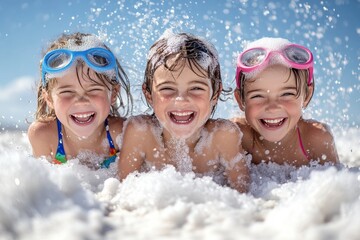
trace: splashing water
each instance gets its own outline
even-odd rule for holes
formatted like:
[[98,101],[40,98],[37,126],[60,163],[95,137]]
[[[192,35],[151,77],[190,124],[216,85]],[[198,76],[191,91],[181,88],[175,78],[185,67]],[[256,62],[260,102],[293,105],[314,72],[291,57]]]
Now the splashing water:
[[[345,12],[353,7],[343,2],[329,3],[322,1],[318,3],[311,3],[299,1],[291,1],[285,5],[279,2],[245,1],[206,2],[194,1],[187,3],[180,2],[173,0],[163,2],[139,1],[129,5],[124,1],[110,1],[105,2],[91,7],[89,21],[79,16],[71,20],[69,25],[77,25],[103,36],[117,52],[125,65],[133,84],[135,96],[141,95],[141,85],[146,61],[149,48],[153,43],[170,29],[174,32],[186,31],[210,40],[217,48],[222,69],[224,88],[234,87],[235,68],[237,55],[249,41],[253,41],[265,36],[286,38],[292,42],[304,45],[313,51],[315,63],[314,74],[316,85],[315,93],[311,103],[305,112],[305,117],[327,122],[334,128],[339,129],[358,125],[360,113],[352,103],[356,97],[355,90],[359,90],[358,59],[352,62],[348,60],[350,53],[358,50],[358,34],[346,25]],[[241,112],[231,99],[224,103],[220,102],[216,115],[222,117],[231,117]],[[146,108],[140,99],[136,97],[135,113],[142,112]],[[347,32],[343,35],[336,35],[340,29]],[[346,43],[345,52],[340,48]]]
[[[337,169],[329,166],[314,166],[297,169],[287,166],[279,166],[274,164],[251,166],[252,183],[249,194],[239,194],[232,189],[220,186],[209,177],[197,178],[191,172],[183,175],[175,171],[173,167],[138,175],[131,175],[122,183],[113,177],[117,167],[93,171],[73,160],[67,164],[58,166],[30,157],[30,148],[25,135],[19,132],[6,132],[9,126],[1,123],[2,131],[0,137],[0,239],[116,239],[120,237],[127,239],[301,239],[359,239],[360,211],[360,182],[359,120],[358,97],[359,87],[359,30],[349,26],[346,17],[358,15],[348,13],[359,9],[346,1],[321,2],[291,1],[287,2],[231,0],[221,1],[139,1],[109,0],[104,2],[91,1],[81,6],[81,14],[61,12],[48,16],[67,23],[66,32],[81,30],[95,33],[110,44],[111,49],[115,51],[131,80],[135,99],[135,115],[147,109],[141,100],[141,86],[148,49],[169,27],[175,31],[187,31],[209,39],[218,50],[225,88],[234,87],[235,63],[237,55],[246,43],[265,36],[288,38],[292,42],[307,46],[314,54],[316,91],[309,108],[305,110],[304,116],[327,122],[333,129],[342,166]],[[216,115],[224,118],[241,114],[237,106],[231,100],[219,104]],[[79,9],[79,1],[68,1],[68,9]],[[17,122],[12,116],[1,117]]]

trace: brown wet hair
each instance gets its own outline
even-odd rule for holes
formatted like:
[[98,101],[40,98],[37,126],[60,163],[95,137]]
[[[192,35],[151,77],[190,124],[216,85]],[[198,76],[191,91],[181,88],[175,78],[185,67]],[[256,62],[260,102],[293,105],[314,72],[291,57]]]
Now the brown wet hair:
[[[156,41],[150,48],[144,76],[143,89],[151,94],[152,85],[154,80],[154,72],[161,66],[170,71],[174,71],[179,69],[183,69],[187,64],[193,72],[199,76],[208,78],[210,79],[213,92],[212,99],[220,96],[220,94],[229,94],[230,90],[226,90],[222,89],[222,82],[220,66],[217,52],[212,44],[191,34],[185,33],[171,34],[170,37],[163,37]],[[171,46],[171,40],[169,43],[169,38],[178,39],[176,43],[180,46]],[[205,69],[203,62],[204,58],[210,58],[206,60],[209,63]],[[212,113],[214,113],[216,105],[212,108]]]

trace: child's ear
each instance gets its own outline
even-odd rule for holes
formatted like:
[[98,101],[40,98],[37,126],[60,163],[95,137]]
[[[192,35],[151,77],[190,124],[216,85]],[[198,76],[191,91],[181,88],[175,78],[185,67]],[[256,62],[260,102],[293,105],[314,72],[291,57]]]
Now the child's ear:
[[245,111],[245,106],[241,96],[240,90],[239,89],[235,89],[234,94],[234,96],[238,104],[239,108],[243,111]]
[[111,98],[111,105],[115,104],[117,100],[120,89],[120,84],[117,84],[112,87]]
[[151,93],[146,84],[144,83],[142,86],[142,90],[148,104],[152,106],[153,106],[153,103]]
[[304,104],[304,108],[306,108],[307,107],[309,103],[312,98],[314,91],[314,84],[313,84],[309,86],[308,87],[308,92],[306,96],[305,97]]
[[49,108],[54,109],[52,98],[50,94],[50,93],[43,89],[42,88],[42,92],[41,93],[44,100]]

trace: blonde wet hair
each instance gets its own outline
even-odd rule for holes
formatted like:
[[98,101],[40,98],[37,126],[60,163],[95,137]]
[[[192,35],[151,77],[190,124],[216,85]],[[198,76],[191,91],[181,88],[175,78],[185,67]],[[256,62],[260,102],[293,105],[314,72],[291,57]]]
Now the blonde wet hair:
[[[120,85],[120,89],[117,94],[117,102],[111,106],[110,113],[111,116],[120,116],[119,110],[121,110],[124,116],[128,116],[132,111],[132,105],[133,101],[130,89],[130,82],[125,72],[116,58],[117,69],[118,69],[114,76],[110,77],[108,74],[95,72],[97,79],[90,78],[89,69],[86,73],[82,72],[82,75],[86,75],[87,78],[95,82],[99,81],[105,85],[110,84],[113,86]],[[48,48],[43,53],[43,57],[48,52],[53,50],[62,48],[80,51],[93,47],[103,47],[110,51],[112,51],[98,38],[92,34],[76,32],[71,34],[63,34],[50,44]],[[51,91],[56,81],[56,77],[47,77],[45,86],[40,78],[37,88],[37,109],[35,115],[35,119],[41,121],[50,121],[55,119],[56,117],[54,110],[47,105],[44,92],[51,96]],[[77,77],[80,84],[79,71],[78,69],[82,67],[85,63],[82,61],[77,61],[76,63]],[[40,62],[40,76],[42,76],[42,59]],[[121,94],[122,91],[126,94]]]

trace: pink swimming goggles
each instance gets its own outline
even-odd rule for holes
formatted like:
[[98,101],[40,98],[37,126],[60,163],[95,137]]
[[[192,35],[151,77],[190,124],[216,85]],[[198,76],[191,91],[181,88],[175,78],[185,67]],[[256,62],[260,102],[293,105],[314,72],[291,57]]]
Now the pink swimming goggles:
[[248,73],[264,68],[268,65],[270,60],[272,56],[276,54],[281,56],[281,64],[297,69],[309,69],[308,85],[311,85],[313,80],[313,56],[310,50],[300,45],[294,44],[289,44],[279,50],[269,50],[266,48],[259,47],[251,48],[243,52],[239,55],[237,60],[236,79],[236,84],[237,88],[240,88],[240,81],[239,77],[241,72]]

